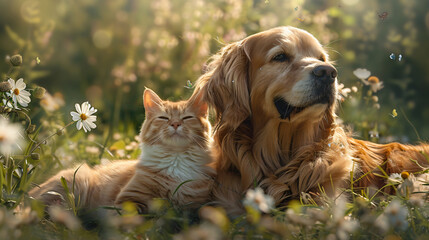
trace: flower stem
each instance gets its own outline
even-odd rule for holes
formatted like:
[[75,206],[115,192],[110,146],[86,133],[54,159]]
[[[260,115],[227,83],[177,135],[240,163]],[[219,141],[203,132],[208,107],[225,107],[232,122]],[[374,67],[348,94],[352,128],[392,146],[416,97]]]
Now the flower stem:
[[44,139],[37,143],[35,147],[33,147],[29,154],[33,153],[39,146],[50,138],[56,135],[58,135],[58,132],[60,132],[64,130],[66,128],[76,122],[74,121],[73,121],[69,123],[68,124],[57,131],[48,136]]

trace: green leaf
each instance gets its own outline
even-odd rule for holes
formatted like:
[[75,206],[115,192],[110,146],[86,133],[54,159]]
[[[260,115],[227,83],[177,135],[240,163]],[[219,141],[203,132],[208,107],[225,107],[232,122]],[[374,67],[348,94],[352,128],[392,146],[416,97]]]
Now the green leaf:
[[66,179],[62,176],[61,177],[61,183],[66,192],[66,194],[69,194],[70,193],[69,190]]
[[3,163],[0,163],[0,200],[4,199],[3,198],[3,185],[5,181],[5,171]]
[[5,28],[8,35],[11,39],[12,40],[21,48],[25,46],[26,42],[15,32],[7,25],[6,24]]

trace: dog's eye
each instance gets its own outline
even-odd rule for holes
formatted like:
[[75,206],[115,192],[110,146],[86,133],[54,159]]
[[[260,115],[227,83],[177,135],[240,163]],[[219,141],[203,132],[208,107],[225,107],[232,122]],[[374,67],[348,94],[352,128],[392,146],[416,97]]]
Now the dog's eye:
[[289,60],[289,56],[288,55],[284,53],[281,53],[277,55],[271,60],[273,61],[280,62],[284,62]]
[[164,120],[169,120],[169,118],[164,116],[160,116],[157,118]]
[[325,56],[321,55],[318,59],[320,61],[325,62],[326,60]]
[[193,116],[186,116],[182,118],[184,120],[193,118]]

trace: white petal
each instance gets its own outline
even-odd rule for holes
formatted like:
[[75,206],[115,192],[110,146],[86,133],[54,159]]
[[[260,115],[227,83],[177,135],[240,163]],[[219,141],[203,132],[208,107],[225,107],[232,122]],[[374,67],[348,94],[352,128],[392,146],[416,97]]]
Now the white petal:
[[86,122],[90,128],[96,129],[94,128],[96,128],[96,124],[92,123],[94,122],[87,121]]
[[88,114],[88,111],[90,106],[88,102],[84,102],[82,105],[82,113]]
[[28,96],[28,97],[32,95],[27,91],[25,90],[21,90],[19,94],[19,95]]
[[82,127],[82,122],[83,121],[79,120],[76,125],[76,126],[79,131]]
[[24,107],[27,107],[28,105],[28,103],[23,100],[20,96],[17,96],[17,100],[20,105]]
[[89,111],[89,113],[87,114],[91,115],[96,112],[97,112],[97,108],[96,110],[93,106]]
[[17,80],[16,83],[16,88],[19,88],[17,89],[22,90],[26,88],[26,84],[24,83],[23,78],[21,78]]
[[75,106],[75,108],[77,112],[79,115],[83,113],[82,112],[79,104],[76,103]]
[[95,116],[89,116],[87,119],[87,121],[94,122],[96,121],[97,117]]
[[73,111],[70,113],[72,117],[73,122],[74,121],[78,121],[80,119],[80,115],[76,112]]
[[353,72],[354,75],[360,79],[366,79],[370,76],[371,72],[364,68],[359,68],[354,71]]
[[82,121],[83,127],[85,132],[87,132],[87,130],[90,131],[91,129],[88,125],[88,124],[86,121]]
[[13,94],[12,97],[12,98],[15,108],[17,108],[17,96]]
[[15,88],[15,80],[14,80],[10,78],[9,77],[8,82],[11,84],[12,88]]
[[22,105],[25,106],[22,104],[27,104],[31,102],[31,101],[30,97],[26,96],[18,95],[17,98],[18,102]]

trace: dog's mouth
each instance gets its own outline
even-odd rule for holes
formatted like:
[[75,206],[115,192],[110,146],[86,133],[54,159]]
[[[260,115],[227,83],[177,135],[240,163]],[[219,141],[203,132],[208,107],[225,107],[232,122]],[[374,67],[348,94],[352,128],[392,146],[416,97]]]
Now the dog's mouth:
[[283,119],[289,118],[290,119],[291,114],[294,113],[298,113],[305,109],[305,107],[297,107],[293,106],[280,97],[276,97],[275,99],[274,97],[274,103],[280,115],[280,118]]
[[292,114],[297,114],[301,112],[308,107],[309,107],[315,104],[329,104],[329,102],[330,102],[328,97],[321,98],[314,102],[305,106],[298,107],[292,105],[286,101],[281,97],[277,97],[273,100],[281,119],[289,119],[289,121]]

